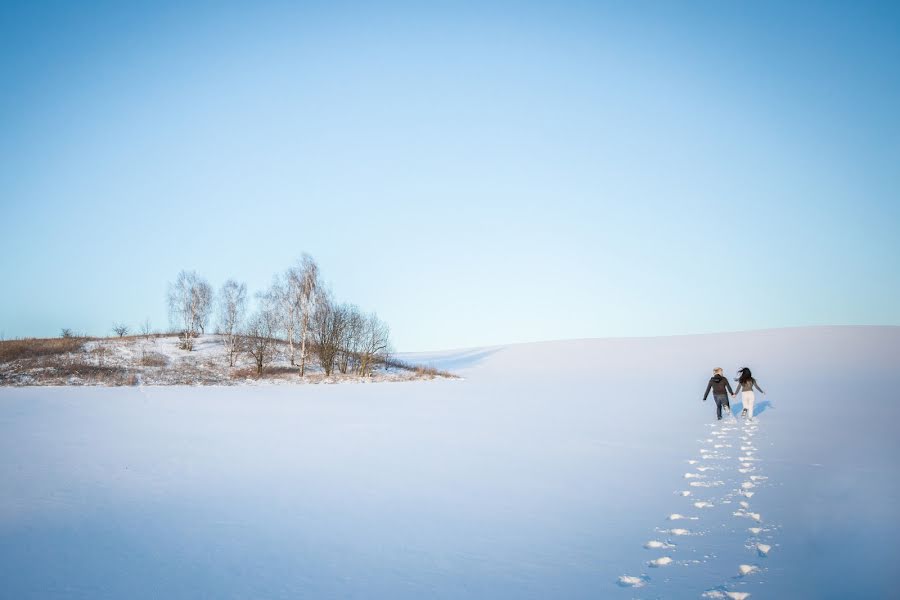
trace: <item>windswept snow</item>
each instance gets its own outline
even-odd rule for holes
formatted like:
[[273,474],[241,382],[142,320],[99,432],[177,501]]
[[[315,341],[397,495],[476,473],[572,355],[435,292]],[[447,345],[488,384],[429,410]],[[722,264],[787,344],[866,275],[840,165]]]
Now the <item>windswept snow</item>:
[[[892,545],[900,536],[895,506],[900,505],[898,403],[885,401],[885,374],[896,370],[900,341],[899,328],[808,328],[708,336],[549,342],[400,357],[460,373],[464,379],[386,385],[226,387],[2,388],[0,394],[0,576],[4,598],[436,598],[752,598],[891,597],[894,593]],[[724,421],[715,421],[715,405],[700,400],[712,367],[724,366],[729,377],[744,364],[752,367],[767,395],[757,395],[754,422],[741,421],[738,399]],[[663,392],[657,400],[640,394],[644,387]],[[686,464],[703,477],[685,478]]]

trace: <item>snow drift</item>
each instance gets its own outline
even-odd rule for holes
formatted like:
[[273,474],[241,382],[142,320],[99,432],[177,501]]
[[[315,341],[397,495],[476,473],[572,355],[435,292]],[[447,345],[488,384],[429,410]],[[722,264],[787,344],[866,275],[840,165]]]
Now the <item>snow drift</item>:
[[[0,581],[8,598],[132,598],[509,598],[890,597],[900,488],[895,464],[900,450],[894,423],[900,409],[888,390],[900,351],[900,327],[790,329],[705,336],[564,341],[416,355],[415,360],[460,373],[465,379],[369,386],[58,388],[0,388]],[[769,394],[758,397],[755,423],[715,422],[715,405],[699,401],[713,366],[729,373],[746,364]],[[688,486],[721,481],[714,487]]]

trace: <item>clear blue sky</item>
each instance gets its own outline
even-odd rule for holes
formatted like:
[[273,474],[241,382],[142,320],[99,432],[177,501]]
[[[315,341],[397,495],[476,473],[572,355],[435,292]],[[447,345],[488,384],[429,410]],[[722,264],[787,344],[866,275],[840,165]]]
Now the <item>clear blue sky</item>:
[[0,10],[0,333],[6,337],[57,335],[62,327],[106,335],[113,322],[167,324],[164,292],[181,268],[196,269],[217,288],[230,276],[259,291],[305,251],[315,256],[338,297],[377,312],[390,324],[398,350],[419,350],[571,337],[661,335],[801,325],[900,323],[900,11],[897,4],[748,2],[654,3],[374,3],[6,2]]

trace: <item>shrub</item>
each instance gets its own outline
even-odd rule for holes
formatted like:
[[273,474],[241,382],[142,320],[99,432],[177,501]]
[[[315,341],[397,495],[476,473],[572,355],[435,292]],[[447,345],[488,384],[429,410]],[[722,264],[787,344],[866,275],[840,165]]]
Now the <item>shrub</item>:
[[0,362],[7,362],[18,359],[33,358],[56,356],[79,351],[82,349],[85,339],[71,337],[67,338],[35,339],[12,340],[0,342]]
[[166,356],[157,352],[144,352],[141,359],[141,366],[158,367],[163,367],[167,366],[169,362]]

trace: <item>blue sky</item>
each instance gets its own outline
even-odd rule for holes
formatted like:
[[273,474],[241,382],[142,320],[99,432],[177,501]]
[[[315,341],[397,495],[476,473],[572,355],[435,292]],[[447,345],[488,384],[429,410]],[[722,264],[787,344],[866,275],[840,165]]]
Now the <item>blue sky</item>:
[[0,15],[0,332],[4,336],[55,336],[62,327],[104,335],[115,321],[166,326],[165,291],[180,269],[196,269],[216,287],[231,276],[259,291],[305,251],[317,258],[337,297],[376,311],[389,323],[399,350],[418,350],[573,337],[662,335],[819,324],[900,324],[900,10],[886,3],[766,3],[337,3],[27,3],[4,3]]

